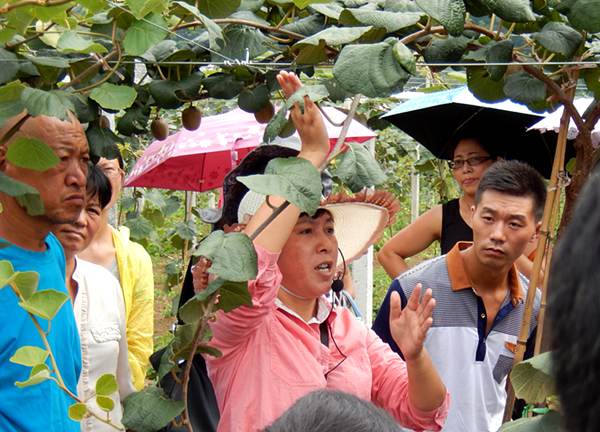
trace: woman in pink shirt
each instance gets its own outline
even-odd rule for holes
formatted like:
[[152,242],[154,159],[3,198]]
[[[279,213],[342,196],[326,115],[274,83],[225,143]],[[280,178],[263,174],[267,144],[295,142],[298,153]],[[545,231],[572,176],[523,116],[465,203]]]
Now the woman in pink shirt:
[[[260,431],[276,419],[299,398],[316,389],[327,388],[343,391],[373,402],[387,411],[402,425],[415,430],[440,430],[447,413],[449,396],[422,344],[432,321],[431,315],[435,303],[428,289],[419,301],[421,289],[417,288],[403,311],[397,296],[392,299],[390,326],[395,340],[405,356],[405,362],[345,308],[333,308],[324,296],[330,289],[338,258],[338,242],[334,229],[353,229],[356,236],[363,227],[343,225],[340,208],[351,205],[373,211],[376,221],[384,217],[384,223],[373,223],[373,231],[366,234],[371,242],[387,221],[387,209],[371,203],[350,202],[333,204],[327,203],[311,218],[291,204],[254,240],[258,258],[258,276],[248,284],[254,306],[238,308],[228,313],[218,312],[216,321],[211,325],[213,336],[212,344],[224,354],[219,358],[207,356],[207,365],[221,411],[219,431]],[[303,144],[298,157],[306,159],[318,168],[325,162],[329,149],[329,142],[323,121],[316,105],[306,98],[304,113],[297,106],[290,111]],[[272,212],[268,204],[262,204],[253,214],[245,229],[245,233],[253,233]],[[288,97],[302,85],[294,74],[282,72],[277,76],[282,89]],[[207,275],[197,268],[193,271],[195,286],[201,290]],[[282,205],[284,198],[271,196],[268,202],[274,206]],[[335,227],[337,218],[340,226]]]

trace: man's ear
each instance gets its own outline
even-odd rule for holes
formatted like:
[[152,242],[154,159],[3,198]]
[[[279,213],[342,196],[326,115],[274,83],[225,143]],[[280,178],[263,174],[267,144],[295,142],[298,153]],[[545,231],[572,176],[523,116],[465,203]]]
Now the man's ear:
[[539,237],[540,232],[542,223],[541,221],[538,221],[535,226],[535,232],[532,237],[532,241],[535,240],[537,240]]

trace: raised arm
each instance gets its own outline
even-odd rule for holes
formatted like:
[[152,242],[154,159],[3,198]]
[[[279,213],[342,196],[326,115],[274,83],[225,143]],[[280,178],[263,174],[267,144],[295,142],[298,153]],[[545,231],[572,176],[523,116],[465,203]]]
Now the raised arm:
[[442,214],[442,207],[439,205],[421,215],[412,223],[401,230],[393,237],[386,242],[377,255],[378,260],[384,268],[386,272],[391,278],[395,278],[409,268],[404,259],[417,254],[425,249],[436,240],[439,240],[441,236]]

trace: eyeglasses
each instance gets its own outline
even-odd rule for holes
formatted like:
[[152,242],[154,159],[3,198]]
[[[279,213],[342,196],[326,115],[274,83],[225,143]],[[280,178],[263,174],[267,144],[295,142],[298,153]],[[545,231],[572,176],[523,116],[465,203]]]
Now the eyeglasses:
[[490,156],[475,156],[465,159],[460,159],[448,161],[448,164],[451,169],[456,170],[461,169],[465,163],[470,167],[474,167],[483,163],[484,162],[494,159]]

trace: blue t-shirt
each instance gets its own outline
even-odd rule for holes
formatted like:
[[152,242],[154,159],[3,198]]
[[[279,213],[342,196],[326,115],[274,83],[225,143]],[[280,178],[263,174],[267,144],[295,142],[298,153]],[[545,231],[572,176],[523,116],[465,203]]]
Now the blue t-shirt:
[[[77,432],[80,428],[79,423],[68,419],[68,407],[75,402],[52,381],[45,381],[39,384],[23,388],[16,387],[14,382],[28,380],[31,368],[13,363],[9,361],[19,347],[28,345],[44,348],[43,342],[30,317],[18,304],[17,296],[9,286],[0,287],[0,431],[5,432],[47,431],[56,432]],[[54,235],[50,234],[46,237],[46,252],[35,252],[12,245],[0,250],[0,260],[9,260],[16,271],[35,271],[39,273],[39,281],[38,290],[54,289],[68,294],[65,283],[65,259],[62,247]],[[75,394],[81,366],[81,358],[79,338],[71,302],[67,301],[61,308],[52,321],[48,339],[64,382],[71,392]],[[38,321],[44,330],[48,330],[48,321],[38,317]],[[52,369],[49,358],[46,363]]]

